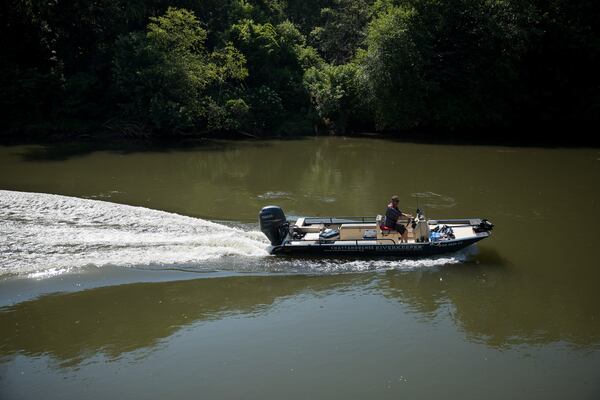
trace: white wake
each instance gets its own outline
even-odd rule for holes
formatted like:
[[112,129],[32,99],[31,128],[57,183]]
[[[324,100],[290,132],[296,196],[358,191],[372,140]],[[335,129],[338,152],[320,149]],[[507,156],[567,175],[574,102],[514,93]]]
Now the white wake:
[[25,274],[49,272],[92,265],[96,266],[115,265],[119,266],[189,264],[230,256],[254,257],[267,255],[266,248],[268,243],[261,232],[250,232],[201,219],[145,208],[50,194],[18,192],[0,190],[0,274]]

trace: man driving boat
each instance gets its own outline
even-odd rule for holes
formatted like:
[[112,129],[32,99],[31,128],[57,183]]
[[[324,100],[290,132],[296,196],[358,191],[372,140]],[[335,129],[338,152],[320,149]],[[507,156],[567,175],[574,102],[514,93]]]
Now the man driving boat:
[[414,217],[412,215],[403,213],[399,208],[399,197],[395,195],[391,197],[391,201],[388,205],[385,215],[385,220],[384,224],[387,228],[395,230],[400,234],[400,241],[407,244],[408,236],[408,232],[406,226],[402,224],[399,220],[403,217],[409,219],[409,220]]

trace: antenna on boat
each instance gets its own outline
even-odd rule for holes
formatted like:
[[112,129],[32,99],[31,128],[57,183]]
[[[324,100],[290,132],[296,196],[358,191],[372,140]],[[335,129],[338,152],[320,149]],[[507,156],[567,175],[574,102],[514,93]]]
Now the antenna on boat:
[[420,210],[419,205],[419,197],[418,193],[416,193],[417,203],[417,215]]
[[[416,210],[417,218],[421,212],[419,205],[419,200],[420,194],[419,192],[415,193],[415,194],[417,201],[417,208]],[[413,176],[414,182],[414,187],[416,190],[416,181]]]

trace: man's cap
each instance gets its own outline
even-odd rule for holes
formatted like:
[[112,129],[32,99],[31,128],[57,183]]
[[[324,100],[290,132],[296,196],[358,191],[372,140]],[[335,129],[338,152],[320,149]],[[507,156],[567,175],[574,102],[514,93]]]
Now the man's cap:
[[394,201],[399,201],[399,197],[397,195],[393,195],[395,196],[392,196],[391,200]]

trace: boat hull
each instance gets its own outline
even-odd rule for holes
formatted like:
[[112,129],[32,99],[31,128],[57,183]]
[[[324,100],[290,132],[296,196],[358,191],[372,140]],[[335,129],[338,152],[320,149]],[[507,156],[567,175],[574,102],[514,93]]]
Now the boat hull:
[[300,255],[339,256],[362,256],[366,257],[381,256],[410,257],[423,257],[443,254],[458,251],[467,247],[489,236],[489,233],[481,233],[474,237],[451,240],[445,240],[436,242],[414,243],[386,244],[367,243],[345,244],[337,244],[334,242],[325,242],[306,244],[293,244],[287,243],[282,245],[269,247],[270,254],[291,256]]

